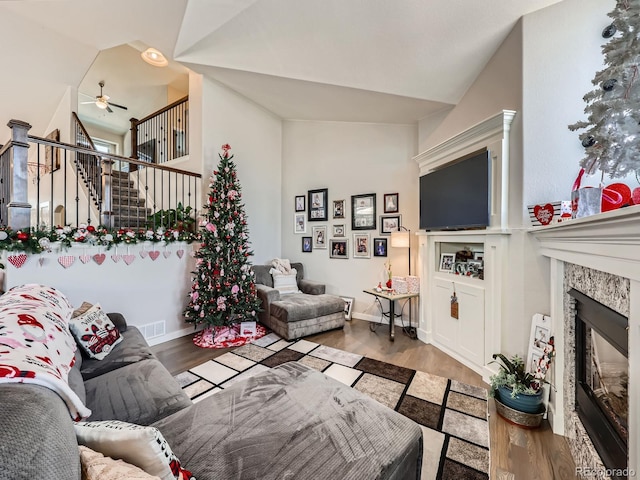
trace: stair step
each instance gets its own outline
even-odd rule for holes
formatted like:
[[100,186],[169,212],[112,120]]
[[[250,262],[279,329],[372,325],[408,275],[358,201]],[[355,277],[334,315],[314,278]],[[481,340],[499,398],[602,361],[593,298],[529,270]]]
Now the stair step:
[[141,207],[145,205],[145,199],[135,196],[125,196],[114,195],[112,198],[112,205],[135,206]]
[[151,209],[143,207],[139,207],[131,206],[131,207],[124,205],[112,205],[112,210],[116,215],[123,216],[140,216],[146,219],[151,213]]

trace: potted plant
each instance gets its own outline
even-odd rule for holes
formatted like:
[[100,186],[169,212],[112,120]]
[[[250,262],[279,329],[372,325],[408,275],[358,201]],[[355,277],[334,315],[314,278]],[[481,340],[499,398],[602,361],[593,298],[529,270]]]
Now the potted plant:
[[194,233],[195,231],[195,219],[192,215],[192,206],[184,206],[180,201],[175,209],[164,209],[156,212],[148,217],[148,225],[155,228],[160,226],[171,229],[183,230]]
[[540,413],[542,402],[543,383],[549,383],[544,380],[544,374],[530,372],[525,369],[524,360],[517,355],[514,355],[509,358],[502,354],[498,353],[493,355],[494,363],[500,364],[500,370],[494,375],[490,377],[491,388],[490,395],[497,398],[500,402],[509,407],[522,412],[529,413]]

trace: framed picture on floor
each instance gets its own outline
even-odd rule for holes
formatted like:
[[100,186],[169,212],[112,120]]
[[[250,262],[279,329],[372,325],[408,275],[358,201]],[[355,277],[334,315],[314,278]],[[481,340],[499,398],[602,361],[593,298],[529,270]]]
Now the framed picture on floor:
[[350,321],[352,318],[352,314],[354,299],[353,297],[349,297],[343,296],[341,297],[345,302],[344,312],[345,316],[345,320]]

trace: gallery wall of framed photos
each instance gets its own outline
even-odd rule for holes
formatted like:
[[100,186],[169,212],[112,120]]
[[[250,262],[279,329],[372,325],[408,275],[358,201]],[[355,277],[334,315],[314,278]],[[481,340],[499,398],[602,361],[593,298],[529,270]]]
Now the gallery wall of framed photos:
[[[330,199],[329,188],[309,189],[306,194],[295,195],[294,234],[308,235],[307,222],[329,222],[321,225],[315,224],[310,228],[311,236],[302,236],[301,251],[307,253],[328,250],[329,258],[346,259],[350,258],[367,259],[375,257],[386,257],[388,253],[388,237],[392,232],[401,230],[402,224],[402,216],[399,209],[399,193],[384,193],[379,197],[377,193],[355,194],[350,196],[349,202],[345,199]],[[377,200],[382,199],[382,215],[378,215]]]

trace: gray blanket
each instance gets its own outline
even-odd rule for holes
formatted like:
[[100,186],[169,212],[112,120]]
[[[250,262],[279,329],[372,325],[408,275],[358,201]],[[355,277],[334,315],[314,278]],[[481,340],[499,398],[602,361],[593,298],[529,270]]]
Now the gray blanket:
[[422,455],[422,431],[415,422],[325,375],[298,363],[287,363],[232,386],[154,424],[163,434],[182,463],[199,480],[227,480],[272,479],[329,480],[379,479],[408,480],[420,478]]

